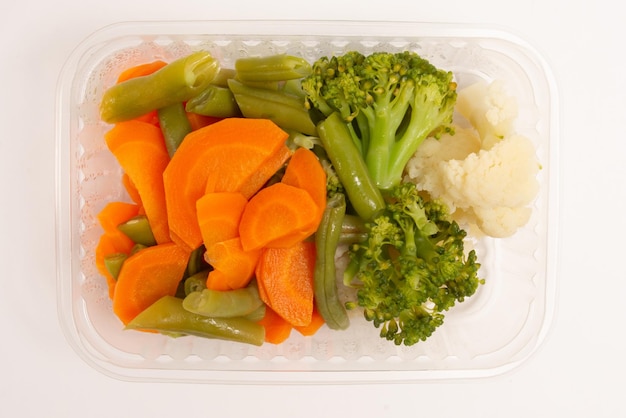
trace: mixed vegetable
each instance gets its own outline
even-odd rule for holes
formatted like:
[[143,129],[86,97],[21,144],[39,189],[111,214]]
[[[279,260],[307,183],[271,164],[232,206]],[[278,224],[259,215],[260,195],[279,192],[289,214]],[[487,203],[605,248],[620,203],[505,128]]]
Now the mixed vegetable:
[[[469,215],[511,208],[527,208],[537,190],[524,185],[517,199],[475,199],[467,203],[440,186],[451,168],[440,168],[455,162],[465,168],[464,178],[472,178],[470,159],[491,157],[494,175],[482,169],[480,181],[496,183],[493,177],[516,173],[506,193],[516,195],[515,181],[532,186],[538,165],[531,151],[524,154],[525,172],[505,158],[493,164],[498,146],[531,142],[512,132],[513,111],[494,123],[492,102],[473,100],[456,86],[453,73],[439,69],[414,52],[364,54],[354,51],[309,62],[299,57],[284,55],[240,58],[232,68],[224,68],[208,52],[200,51],[171,62],[155,61],[125,69],[101,98],[101,119],[112,126],[103,139],[123,171],[122,181],[130,200],[109,202],[97,216],[103,231],[95,251],[98,270],[106,278],[114,312],[127,329],[166,334],[173,337],[191,335],[259,345],[285,342],[293,331],[309,337],[323,327],[338,331],[350,328],[350,311],[360,310],[384,339],[409,346],[428,339],[444,321],[445,312],[474,294],[483,282],[476,252],[466,247],[468,235],[461,223],[486,233],[497,230],[485,218],[469,223]],[[470,126],[461,127],[457,120],[459,103]],[[337,257],[350,257],[345,271],[337,271]],[[444,144],[450,152],[420,152]],[[476,132],[469,142],[463,133],[456,144],[457,132]],[[511,235],[524,221],[504,229]],[[472,97],[490,97],[484,89]],[[461,183],[456,187],[468,195]]]

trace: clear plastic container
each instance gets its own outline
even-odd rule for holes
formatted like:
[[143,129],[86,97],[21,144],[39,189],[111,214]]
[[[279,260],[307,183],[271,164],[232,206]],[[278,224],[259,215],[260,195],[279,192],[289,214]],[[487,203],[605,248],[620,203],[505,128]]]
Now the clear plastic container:
[[[110,376],[126,380],[243,383],[306,382],[310,383],[405,382],[476,378],[499,375],[514,369],[532,355],[546,338],[555,310],[558,269],[558,114],[556,86],[545,60],[527,43],[506,31],[466,25],[387,22],[239,21],[194,21],[190,22],[136,22],[117,24],[100,30],[84,40],[70,56],[60,76],[58,88],[57,169],[57,223],[58,309],[60,322],[69,343],[88,364]],[[354,48],[366,53],[377,50],[414,50],[439,67],[454,71],[460,87],[480,79],[504,81],[508,91],[518,99],[520,113],[516,129],[534,142],[542,168],[539,177],[541,187],[530,223],[510,239],[481,239],[477,245],[486,283],[471,299],[455,307],[446,315],[446,323],[427,341],[410,347],[396,346],[378,337],[378,331],[354,310],[351,328],[341,333],[324,328],[313,337],[303,337],[294,332],[285,344],[254,347],[235,343],[191,337],[174,339],[155,334],[126,331],[112,312],[104,280],[94,266],[94,251],[100,232],[95,214],[109,201],[128,199],[120,183],[121,171],[102,140],[109,127],[98,119],[98,104],[104,90],[111,85],[122,68],[156,59],[171,60],[197,49],[207,49],[227,67],[245,55],[284,53],[300,55],[312,61],[323,55],[338,54]]]

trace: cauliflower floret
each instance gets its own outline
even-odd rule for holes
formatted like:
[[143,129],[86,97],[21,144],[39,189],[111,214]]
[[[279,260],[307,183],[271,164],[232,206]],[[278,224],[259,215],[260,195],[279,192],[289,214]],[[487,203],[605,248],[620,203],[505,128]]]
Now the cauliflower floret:
[[539,191],[537,176],[540,167],[533,144],[527,137],[514,133],[513,123],[517,114],[517,106],[514,100],[505,95],[502,83],[496,81],[490,85],[480,82],[459,92],[458,113],[467,118],[472,126],[464,129],[459,122],[455,124],[456,135],[444,135],[438,140],[432,137],[425,140],[407,166],[405,180],[414,182],[420,190],[427,192],[432,198],[440,199],[447,204],[454,219],[472,229],[478,228],[482,233],[494,237],[504,237],[511,236],[530,219],[532,211],[529,207]]
[[473,209],[477,225],[481,232],[491,237],[502,238],[508,237],[514,234],[518,228],[524,225],[529,221],[532,211],[529,207],[504,207],[482,208],[478,207]]
[[539,165],[536,159],[533,145],[529,139],[520,135],[514,135],[504,139],[497,143],[489,150],[481,150],[477,153],[470,154],[465,159],[444,161],[440,163],[440,174],[442,178],[442,186],[445,193],[453,197],[457,207],[463,208],[488,207],[517,207],[527,205],[534,199],[539,187],[536,177]]
[[516,100],[507,94],[504,87],[504,83],[500,80],[496,80],[489,84],[484,81],[477,82],[458,91],[457,100],[455,110],[466,119],[477,130],[482,142],[482,149],[489,149],[501,139],[513,133],[514,122],[518,115],[518,106]]
[[[428,138],[421,144],[415,157],[410,160],[406,169],[409,181],[415,182],[420,190],[430,191],[443,189],[442,178],[437,167],[442,161],[457,160],[461,160],[467,157],[467,156],[480,150],[481,142],[474,129],[455,127],[455,135],[444,134],[438,139],[431,137]],[[450,201],[445,202],[454,210],[454,202]]]

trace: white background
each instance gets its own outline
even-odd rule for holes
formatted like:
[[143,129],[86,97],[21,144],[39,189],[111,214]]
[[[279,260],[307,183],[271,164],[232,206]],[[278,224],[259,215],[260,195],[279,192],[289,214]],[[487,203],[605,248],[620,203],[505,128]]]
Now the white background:
[[[233,416],[310,417],[347,415],[353,417],[414,416],[447,417],[626,417],[626,404],[622,382],[626,366],[625,324],[626,275],[623,239],[626,207],[624,155],[626,139],[621,125],[626,115],[624,40],[626,15],[618,7],[620,2],[569,0],[531,0],[508,2],[501,0],[449,1],[347,1],[329,0],[301,1],[241,0],[233,1],[59,0],[46,2],[0,1],[0,197],[0,336],[0,417],[98,417]],[[401,20],[497,24],[527,39],[547,58],[559,84],[561,104],[562,236],[558,306],[551,333],[543,346],[528,362],[510,374],[487,380],[434,384],[326,386],[233,386],[121,382],[95,371],[76,355],[62,335],[56,314],[54,232],[55,84],[63,63],[78,43],[92,32],[108,24],[126,20],[255,19]]]

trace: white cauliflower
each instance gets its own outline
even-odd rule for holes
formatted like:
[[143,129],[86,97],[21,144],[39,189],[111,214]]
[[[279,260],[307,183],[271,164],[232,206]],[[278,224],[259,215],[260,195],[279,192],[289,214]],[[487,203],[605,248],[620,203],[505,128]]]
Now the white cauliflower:
[[500,80],[496,80],[489,84],[484,81],[480,81],[458,91],[455,110],[467,120],[477,130],[482,142],[482,149],[490,149],[496,142],[513,133],[514,122],[518,115],[518,106],[516,100],[506,93],[504,83]]
[[[512,109],[517,107],[511,104],[513,100],[503,95],[503,87],[492,88],[481,82],[480,87],[470,86],[476,108],[472,108],[468,94],[463,90],[459,91],[459,97],[463,97],[462,106],[458,111],[470,116],[471,128],[461,128],[458,123],[455,135],[443,135],[440,139],[430,138],[425,140],[407,166],[407,180],[416,183],[419,189],[428,192],[431,197],[441,199],[449,206],[453,217],[461,223],[467,223],[472,227],[476,227],[484,234],[495,237],[505,237],[513,235],[519,228],[527,223],[532,212],[529,206],[536,197],[539,187],[537,175],[540,166],[537,160],[533,143],[527,137],[514,133]],[[505,103],[506,111],[499,116],[487,116],[486,109],[493,109],[488,103]],[[497,96],[484,98],[480,96],[491,92]]]

